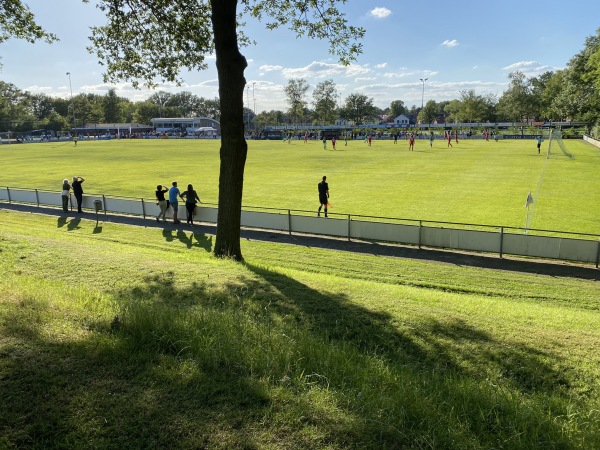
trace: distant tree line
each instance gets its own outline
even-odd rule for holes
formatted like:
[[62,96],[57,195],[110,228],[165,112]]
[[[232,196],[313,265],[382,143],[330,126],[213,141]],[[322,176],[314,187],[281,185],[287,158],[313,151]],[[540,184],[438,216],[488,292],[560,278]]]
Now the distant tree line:
[[[70,130],[73,126],[73,121],[76,120],[78,126],[95,123],[128,123],[135,122],[143,124],[150,124],[152,118],[163,117],[208,117],[219,120],[220,110],[218,98],[210,99],[203,98],[186,91],[174,94],[163,91],[154,92],[147,100],[135,102],[117,95],[115,89],[110,89],[105,95],[89,94],[79,94],[67,99],[49,96],[45,94],[36,94],[21,90],[13,84],[0,81],[0,131],[27,131],[37,129],[60,131]],[[73,105],[75,109],[75,117],[73,113]]]

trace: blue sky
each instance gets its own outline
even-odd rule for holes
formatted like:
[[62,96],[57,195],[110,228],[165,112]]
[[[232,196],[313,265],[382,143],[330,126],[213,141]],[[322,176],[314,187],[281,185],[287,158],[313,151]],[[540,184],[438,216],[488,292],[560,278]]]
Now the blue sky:
[[[257,111],[287,108],[283,89],[290,78],[305,78],[310,85],[308,100],[312,100],[312,89],[322,80],[333,79],[343,99],[352,92],[372,97],[376,106],[385,107],[393,100],[402,100],[408,106],[421,104],[423,92],[422,78],[427,78],[424,87],[424,101],[431,99],[438,101],[458,98],[461,90],[473,89],[479,94],[493,93],[499,97],[507,86],[507,74],[518,69],[528,76],[536,76],[546,71],[564,68],[572,56],[583,49],[586,36],[595,35],[600,25],[600,4],[595,0],[572,0],[568,3],[506,0],[499,2],[448,1],[350,0],[343,9],[352,24],[364,27],[368,31],[363,43],[364,52],[355,63],[344,68],[329,54],[325,43],[295,36],[284,28],[270,32],[257,22],[248,19],[246,32],[257,44],[241,50],[250,62],[245,74],[250,88],[245,97],[249,106]],[[102,68],[94,57],[86,51],[90,26],[103,24],[104,20],[94,1],[84,5],[80,0],[25,0],[41,25],[58,36],[62,41],[50,45],[43,43],[34,44],[13,40],[0,44],[2,68],[0,79],[27,91],[68,98],[70,94],[67,72],[71,73],[72,92],[103,94],[112,87],[122,96],[136,100],[146,99],[153,91],[133,89],[130,84],[106,85],[102,79]],[[157,89],[175,93],[184,90],[212,99],[218,95],[214,58],[209,60],[209,70],[182,74],[185,84],[180,87],[162,83]]]

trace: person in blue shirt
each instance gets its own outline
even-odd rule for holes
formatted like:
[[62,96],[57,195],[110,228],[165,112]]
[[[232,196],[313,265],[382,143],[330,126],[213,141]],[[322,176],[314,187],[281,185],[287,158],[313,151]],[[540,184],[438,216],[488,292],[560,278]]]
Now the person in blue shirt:
[[180,190],[178,189],[176,181],[172,181],[172,186],[169,190],[169,202],[173,209],[173,224],[179,224],[180,222],[178,219],[178,201],[181,196]]

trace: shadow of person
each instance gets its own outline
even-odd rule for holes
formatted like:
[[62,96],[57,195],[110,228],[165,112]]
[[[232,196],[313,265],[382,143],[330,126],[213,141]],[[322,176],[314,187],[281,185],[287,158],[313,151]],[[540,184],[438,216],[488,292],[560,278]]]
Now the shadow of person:
[[202,248],[208,252],[212,252],[212,236],[207,236],[203,234],[193,234],[192,237],[195,238],[196,242],[195,241],[194,246],[198,246]]
[[162,234],[164,238],[167,242],[171,242],[174,240],[173,231],[165,229],[163,229],[162,232]]
[[60,228],[67,224],[67,218],[65,217],[59,217],[57,220],[57,227]]
[[96,225],[93,230],[93,234],[98,234],[102,233],[103,227],[101,226]]
[[75,218],[68,222],[67,227],[67,228],[69,231],[82,228],[79,225],[81,221],[81,219],[79,218]]
[[188,247],[186,248],[192,248],[193,244],[193,234],[192,232],[188,238],[187,234],[183,231],[177,231],[176,235],[178,240],[183,243]]

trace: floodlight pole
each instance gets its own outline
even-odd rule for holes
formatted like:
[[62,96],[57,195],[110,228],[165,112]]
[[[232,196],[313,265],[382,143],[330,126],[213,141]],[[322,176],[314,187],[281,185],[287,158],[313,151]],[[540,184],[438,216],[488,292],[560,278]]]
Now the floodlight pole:
[[73,128],[74,132],[76,132],[75,127],[76,129],[76,121],[75,108],[73,96],[72,87],[71,81],[70,72],[67,72],[66,75],[68,76],[69,80],[70,93],[72,106],[73,112]]
[[247,85],[247,106],[248,110],[247,115],[247,129],[249,133],[250,127],[250,118],[249,113],[250,115],[249,92],[250,87],[251,86]]
[[422,83],[422,110],[424,106],[424,88],[425,82],[429,79],[427,78],[421,78],[420,80]]
[[253,128],[256,130],[256,107],[255,90],[255,86],[256,82],[254,82],[252,83],[253,95],[253,110],[255,123]]

